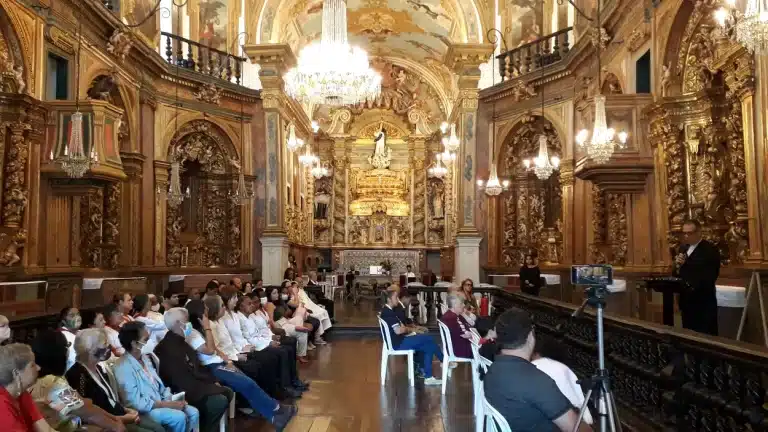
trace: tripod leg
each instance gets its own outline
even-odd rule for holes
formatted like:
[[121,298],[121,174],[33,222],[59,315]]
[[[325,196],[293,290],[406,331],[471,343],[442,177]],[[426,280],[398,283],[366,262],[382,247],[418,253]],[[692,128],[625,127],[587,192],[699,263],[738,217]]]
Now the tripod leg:
[[616,432],[622,432],[622,429],[614,396],[612,391],[606,391],[608,398],[608,409],[609,419],[611,426],[611,431]]
[[588,410],[588,403],[590,399],[593,392],[593,388],[590,388],[587,392],[585,396],[585,399],[582,405],[580,410],[579,417],[573,430],[573,432],[577,432],[582,422],[584,417],[584,413]]

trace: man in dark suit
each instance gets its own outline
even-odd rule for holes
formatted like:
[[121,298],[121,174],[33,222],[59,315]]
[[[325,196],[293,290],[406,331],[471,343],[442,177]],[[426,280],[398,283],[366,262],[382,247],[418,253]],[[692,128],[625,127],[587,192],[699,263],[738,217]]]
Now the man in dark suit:
[[681,311],[683,327],[692,330],[713,335],[718,335],[716,288],[716,281],[719,275],[720,265],[720,254],[718,248],[706,240],[702,239],[700,222],[693,220],[685,221],[682,228],[682,244],[679,252],[675,259],[675,274],[684,280],[684,286],[679,296],[679,304]]

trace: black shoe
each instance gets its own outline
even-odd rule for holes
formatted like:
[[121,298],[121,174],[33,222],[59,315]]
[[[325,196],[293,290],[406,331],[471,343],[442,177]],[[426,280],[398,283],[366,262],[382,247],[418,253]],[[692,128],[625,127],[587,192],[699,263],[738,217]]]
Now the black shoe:
[[301,391],[307,391],[309,388],[309,383],[296,379],[292,384],[293,387]]
[[297,399],[301,398],[302,394],[303,393],[299,390],[292,387],[285,387],[283,390],[283,394],[289,398]]
[[272,419],[272,423],[275,428],[276,432],[282,432],[291,420],[297,413],[297,408],[292,405],[280,405],[280,407]]

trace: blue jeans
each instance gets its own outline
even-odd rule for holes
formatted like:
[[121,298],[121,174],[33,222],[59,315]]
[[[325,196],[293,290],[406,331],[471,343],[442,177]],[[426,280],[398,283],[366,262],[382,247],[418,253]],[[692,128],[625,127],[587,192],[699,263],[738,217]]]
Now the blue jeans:
[[412,349],[419,353],[423,354],[420,358],[424,372],[426,378],[432,377],[432,359],[435,355],[442,363],[443,359],[442,351],[438,347],[434,340],[430,335],[424,334],[417,334],[419,335],[406,336],[396,349],[401,350],[407,350]]
[[170,408],[156,408],[151,410],[148,414],[151,419],[165,428],[169,432],[188,432],[194,430],[199,430],[199,411],[191,405],[188,405],[183,411]]
[[274,415],[275,411],[279,406],[278,402],[272,398],[260,388],[256,382],[241,372],[236,372],[224,369],[222,364],[207,365],[217,380],[241,395],[247,400],[251,408],[267,419],[271,421]]

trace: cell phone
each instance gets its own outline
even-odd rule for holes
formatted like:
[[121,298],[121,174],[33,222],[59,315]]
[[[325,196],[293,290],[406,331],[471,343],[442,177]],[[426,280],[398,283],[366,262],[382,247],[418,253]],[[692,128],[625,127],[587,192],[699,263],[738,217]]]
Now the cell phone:
[[184,401],[185,399],[185,392],[178,392],[180,393],[176,393],[171,396],[171,401]]

